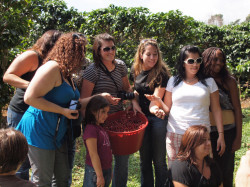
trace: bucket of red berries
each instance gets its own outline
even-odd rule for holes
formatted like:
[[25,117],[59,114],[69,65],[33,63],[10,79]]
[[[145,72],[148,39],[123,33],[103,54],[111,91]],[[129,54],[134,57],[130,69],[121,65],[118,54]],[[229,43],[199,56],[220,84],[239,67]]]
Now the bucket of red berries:
[[131,154],[139,150],[142,144],[142,142],[144,135],[145,129],[148,124],[148,119],[142,114],[138,112],[135,116],[133,111],[129,111],[128,113],[125,111],[120,111],[115,113],[109,115],[109,116],[106,120],[103,126],[104,128],[107,132],[110,138],[111,146],[113,154],[120,155],[126,155]]

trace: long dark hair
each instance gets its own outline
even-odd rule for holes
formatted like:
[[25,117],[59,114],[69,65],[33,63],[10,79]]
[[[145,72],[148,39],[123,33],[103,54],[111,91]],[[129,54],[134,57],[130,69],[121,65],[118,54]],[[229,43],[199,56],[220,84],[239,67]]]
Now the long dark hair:
[[224,66],[223,67],[221,70],[217,75],[224,84],[227,79],[227,78],[231,76],[231,75],[227,68],[226,63],[226,56],[222,49],[215,47],[211,47],[207,49],[202,53],[202,56],[204,64],[204,75],[207,77],[213,77],[215,76],[213,70],[213,64],[214,60],[216,57],[216,52],[219,51],[221,52],[223,59]]
[[[177,73],[174,80],[174,87],[178,85],[181,81],[185,80],[186,76],[184,65],[184,61],[187,57],[189,52],[190,53],[198,53],[200,57],[202,56],[200,51],[198,47],[191,45],[187,45],[182,48],[180,52],[179,59],[176,65]],[[200,67],[196,75],[199,81],[206,86],[207,86],[206,82],[205,81],[205,76],[203,74],[204,64],[202,63],[201,62]]]
[[[197,159],[195,155],[195,148],[204,143],[205,140],[204,139],[206,133],[210,134],[209,133],[208,128],[202,125],[195,125],[190,127],[185,131],[185,132],[182,138],[180,148],[177,157],[177,159],[184,161],[184,160],[188,161],[192,164],[196,165],[197,163]],[[205,158],[206,162],[209,164],[211,163],[211,159],[208,154]]]
[[42,59],[46,58],[49,52],[55,44],[56,42],[62,34],[62,32],[57,30],[48,30],[40,37],[32,47],[30,50],[35,50],[39,55]]
[[85,116],[85,121],[84,125],[86,126],[88,124],[96,124],[97,121],[95,117],[94,113],[99,111],[99,110],[104,108],[108,106],[109,106],[109,102],[102,96],[97,95],[92,98],[91,98],[86,107]]
[[102,42],[105,41],[113,41],[114,45],[115,43],[114,37],[107,33],[103,33],[101,34],[100,34],[95,37],[92,50],[93,54],[93,58],[96,66],[99,66],[102,61],[101,59],[101,55],[100,51],[102,46]]

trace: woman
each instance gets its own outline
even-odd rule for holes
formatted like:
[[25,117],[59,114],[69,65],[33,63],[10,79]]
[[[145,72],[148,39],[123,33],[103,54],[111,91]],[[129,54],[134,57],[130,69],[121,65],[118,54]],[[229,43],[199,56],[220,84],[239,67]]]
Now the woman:
[[157,97],[161,100],[164,96],[165,90],[169,77],[168,67],[165,64],[162,59],[160,50],[158,45],[156,41],[152,39],[145,39],[140,42],[137,50],[134,63],[132,68],[130,77],[134,84],[135,89],[138,93],[139,104],[142,109],[143,113],[147,116],[149,123],[146,129],[142,145],[140,149],[141,180],[141,186],[154,186],[154,177],[152,163],[153,162],[155,170],[155,187],[164,186],[167,176],[166,151],[166,125],[167,123],[165,119],[164,121],[165,113],[163,110],[159,108],[155,101],[150,101],[146,98],[145,94],[153,95]]
[[53,175],[57,186],[68,186],[69,171],[69,167],[67,149],[67,144],[65,136],[67,129],[67,119],[78,119],[78,111],[69,109],[70,100],[78,100],[80,95],[72,82],[72,75],[76,70],[84,59],[84,54],[86,42],[86,39],[75,33],[67,33],[60,37],[53,48],[50,52],[45,60],[43,65],[38,69],[34,77],[30,83],[24,96],[24,100],[27,104],[31,105],[25,113],[17,127],[26,137],[29,145],[29,151],[28,156],[31,164],[33,175],[32,181],[39,186],[51,186]]
[[[105,92],[109,93],[112,97],[107,98],[111,104],[109,113],[112,113],[123,110],[121,99],[117,97],[121,91],[132,92],[127,75],[127,68],[124,62],[120,60],[115,59],[116,48],[114,39],[110,34],[104,33],[96,36],[94,41],[93,48],[93,55],[94,63],[87,67],[83,75],[83,79],[81,93],[81,98],[86,98],[92,95]],[[113,179],[112,186],[115,187],[121,186],[122,187],[126,186],[128,174],[128,161],[129,155],[114,155],[115,159],[114,174]],[[136,101],[133,98],[132,102],[135,110],[140,111],[140,109]]]
[[217,144],[216,140],[218,136],[218,132],[216,127],[214,123],[213,115],[210,115],[211,119],[211,138],[213,154],[213,157],[220,167],[222,171],[223,175],[223,182],[224,186],[233,186],[233,181],[234,163],[235,151],[241,148],[242,126],[242,117],[241,106],[239,96],[239,92],[236,80],[233,77],[229,72],[226,66],[226,57],[223,51],[216,47],[212,47],[205,50],[202,54],[205,68],[204,69],[204,74],[208,77],[213,77],[219,89],[220,105],[222,109],[223,122],[224,128],[224,133],[226,148],[225,152],[221,158],[218,154],[218,152],[216,149]]
[[202,62],[201,54],[198,48],[194,46],[189,45],[181,48],[179,60],[177,64],[177,75],[169,79],[166,91],[166,95],[164,99],[164,102],[170,110],[167,128],[167,141],[166,139],[167,148],[168,162],[170,167],[173,160],[175,160],[177,154],[180,146],[182,136],[189,127],[193,125],[203,124],[210,128],[209,111],[209,107],[215,117],[216,124],[219,134],[217,144],[217,150],[220,157],[224,153],[225,147],[223,129],[221,111],[219,103],[219,94],[217,86],[213,78],[204,78],[203,71],[204,65]]
[[209,156],[211,149],[211,143],[207,127],[200,125],[196,125],[188,128],[182,137],[180,149],[176,159],[173,163],[171,169],[173,182],[175,187],[201,187],[205,186],[214,187],[223,187],[221,173],[219,167],[215,163]]
[[[13,127],[15,128],[21,119],[24,113],[29,107],[24,101],[23,97],[26,90],[37,69],[42,65],[42,61],[46,58],[47,55],[54,45],[62,33],[56,30],[49,30],[42,35],[33,46],[32,48],[21,54],[16,58],[14,60],[9,67],[5,73],[3,77],[3,81],[17,88],[14,95],[12,98],[8,107],[7,120],[9,127]],[[19,177],[26,180],[29,180],[29,172],[30,164],[28,158],[27,158],[19,170],[16,174]]]

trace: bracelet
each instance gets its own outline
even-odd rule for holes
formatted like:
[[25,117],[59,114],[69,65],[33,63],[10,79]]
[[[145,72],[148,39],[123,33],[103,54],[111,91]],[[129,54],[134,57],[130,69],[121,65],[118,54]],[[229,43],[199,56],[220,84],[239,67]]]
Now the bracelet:
[[217,132],[220,133],[224,134],[224,132]]

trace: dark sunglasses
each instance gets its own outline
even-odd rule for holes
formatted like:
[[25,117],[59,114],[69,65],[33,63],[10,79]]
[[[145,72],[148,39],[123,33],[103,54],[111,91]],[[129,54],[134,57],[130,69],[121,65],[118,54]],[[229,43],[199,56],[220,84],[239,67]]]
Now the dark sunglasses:
[[107,47],[103,48],[104,53],[105,52],[109,52],[110,50],[114,51],[116,48],[115,44],[114,46],[110,47]]
[[196,59],[197,60],[190,58],[189,58],[185,61],[183,61],[187,64],[194,64],[196,61],[197,64],[201,64],[202,62],[202,58],[200,57]]

